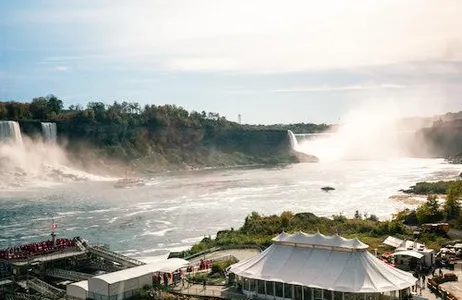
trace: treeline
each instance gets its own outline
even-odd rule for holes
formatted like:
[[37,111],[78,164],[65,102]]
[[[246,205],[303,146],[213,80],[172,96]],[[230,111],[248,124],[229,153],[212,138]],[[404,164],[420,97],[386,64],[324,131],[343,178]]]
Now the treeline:
[[[400,213],[399,219],[410,225],[420,225],[426,223],[443,222],[449,222],[453,227],[462,228],[462,215],[460,202],[459,202],[462,197],[462,181],[458,180],[452,181],[441,181],[432,183],[426,182],[421,182],[410,188],[418,194],[428,194],[426,202],[414,210],[407,210]],[[444,201],[439,201],[437,194],[444,194],[445,196]]]
[[27,120],[40,120],[38,121],[54,120],[62,113],[64,108],[62,100],[53,95],[48,95],[50,96],[34,98],[30,103],[26,102],[17,102],[13,101],[5,102],[0,102],[0,120],[10,120],[14,121]]
[[358,237],[364,242],[370,245],[372,249],[380,246],[385,238],[389,235],[411,234],[400,221],[395,220],[389,221],[378,221],[374,215],[364,217],[358,214],[353,218],[348,218],[342,215],[335,215],[331,218],[323,217],[319,217],[311,213],[296,213],[288,211],[278,215],[263,216],[254,211],[246,218],[243,226],[237,230],[232,229],[228,230],[219,231],[215,239],[205,238],[199,243],[193,246],[189,254],[198,252],[215,247],[221,247],[245,245],[255,245],[265,247],[271,245],[272,241],[275,236],[283,231],[291,233],[301,231],[312,233],[320,232],[327,235],[338,234],[342,236],[351,238]]
[[270,129],[275,130],[290,130],[296,134],[299,133],[317,133],[326,131],[332,128],[332,125],[325,124],[303,123],[297,123],[293,124],[284,124],[262,125],[247,125],[248,128],[254,128],[266,130]]
[[408,194],[424,195],[439,194],[446,194],[449,189],[450,188],[454,185],[456,185],[460,182],[458,180],[454,180],[452,181],[448,181],[426,182],[419,182],[412,186],[408,189],[402,190],[401,191]]
[[263,126],[253,125],[242,125],[228,120],[217,113],[190,111],[174,105],[154,105],[150,104],[143,106],[133,102],[115,102],[108,104],[101,102],[90,102],[85,106],[74,105],[64,108],[63,101],[53,95],[35,98],[30,103],[16,102],[0,102],[0,120],[24,121],[29,120],[57,122],[58,136],[66,138],[69,149],[78,152],[89,145],[99,150],[98,155],[121,158],[128,160],[147,158],[149,162],[159,165],[180,164],[199,165],[217,165],[281,163],[294,162],[294,158],[287,153],[286,129],[305,132],[318,132],[326,129],[327,125],[304,124]]

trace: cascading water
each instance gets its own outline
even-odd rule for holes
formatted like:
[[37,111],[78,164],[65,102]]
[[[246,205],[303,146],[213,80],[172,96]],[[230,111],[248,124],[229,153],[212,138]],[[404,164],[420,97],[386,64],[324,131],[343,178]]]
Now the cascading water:
[[297,139],[294,134],[291,130],[288,130],[289,142],[290,140],[291,147],[293,150],[298,151],[299,145]]
[[18,122],[8,121],[0,121],[0,190],[18,187],[33,186],[40,186],[48,184],[54,184],[58,182],[89,180],[105,180],[105,178],[93,175],[73,168],[67,159],[65,151],[62,150],[56,142],[56,123],[41,123],[44,138],[47,142],[29,138],[25,135],[22,139],[20,128]]
[[22,145],[23,144],[22,137],[19,125],[17,122],[13,121],[0,121],[0,142],[11,142]]
[[57,139],[57,130],[56,123],[46,122],[42,122],[41,125],[42,129],[42,133],[45,141],[49,142],[56,143]]

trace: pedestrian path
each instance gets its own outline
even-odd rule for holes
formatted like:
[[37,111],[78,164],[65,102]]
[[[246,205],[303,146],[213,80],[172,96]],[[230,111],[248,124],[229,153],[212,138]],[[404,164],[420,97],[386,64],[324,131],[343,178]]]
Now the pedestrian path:
[[237,291],[232,287],[228,286],[211,286],[209,285],[205,286],[197,284],[192,285],[186,286],[183,287],[179,285],[173,288],[172,292],[179,293],[184,294],[182,295],[199,296],[212,297],[226,299],[230,299],[243,300],[248,298]]

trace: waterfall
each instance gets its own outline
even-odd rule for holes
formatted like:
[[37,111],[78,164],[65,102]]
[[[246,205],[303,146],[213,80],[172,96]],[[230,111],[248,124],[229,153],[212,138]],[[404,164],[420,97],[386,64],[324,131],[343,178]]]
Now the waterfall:
[[42,129],[42,133],[45,141],[55,143],[57,140],[57,130],[56,123],[46,122],[42,122],[41,125]]
[[292,149],[297,151],[299,147],[297,139],[294,134],[291,130],[288,130],[289,142],[290,140],[291,147]]
[[12,121],[0,121],[0,142],[5,142],[12,141],[15,143],[19,144],[23,144],[21,132],[18,122]]

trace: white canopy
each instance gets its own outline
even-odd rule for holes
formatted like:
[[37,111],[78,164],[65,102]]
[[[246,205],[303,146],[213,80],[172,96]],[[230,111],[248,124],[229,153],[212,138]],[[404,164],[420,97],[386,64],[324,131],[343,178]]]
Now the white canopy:
[[411,250],[405,250],[407,251],[402,251],[394,252],[391,256],[402,255],[414,257],[418,259],[419,259],[425,256],[424,255],[415,251]]
[[462,247],[462,243],[456,243],[453,247],[457,249],[461,249]]
[[97,279],[101,280],[109,284],[129,279],[134,278],[147,274],[152,274],[159,271],[164,272],[171,272],[180,268],[188,265],[190,263],[184,259],[178,258],[170,258],[172,259],[161,260],[154,262],[150,264],[143,265],[119,271],[105,274],[93,277],[89,280]]
[[300,232],[293,234],[288,234],[284,232],[279,235],[273,239],[274,242],[279,244],[296,246],[294,245],[302,245],[316,247],[332,247],[336,248],[357,249],[367,249],[369,246],[363,243],[356,238],[354,239],[346,239],[338,235],[328,236],[323,235],[319,233],[315,234],[308,234]]
[[396,248],[400,247],[403,243],[405,241],[398,238],[390,236],[389,236],[384,240],[383,244]]
[[300,232],[295,234],[283,233],[272,240],[275,243],[259,255],[231,266],[230,272],[246,278],[280,282],[342,292],[363,293],[371,293],[401,290],[413,286],[416,282],[416,278],[411,274],[392,267],[381,261],[366,250],[368,246],[357,239],[346,239],[337,235],[331,236],[325,236],[319,233],[311,235]]
[[129,296],[146,285],[152,286],[152,274],[159,271],[164,272],[170,272],[188,265],[190,263],[184,259],[176,258],[163,260],[149,264],[135,267],[115,272],[93,277],[88,280],[88,291],[91,298],[97,299],[108,296],[112,299],[112,295],[117,299],[122,299],[128,295]]

